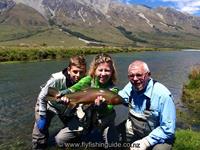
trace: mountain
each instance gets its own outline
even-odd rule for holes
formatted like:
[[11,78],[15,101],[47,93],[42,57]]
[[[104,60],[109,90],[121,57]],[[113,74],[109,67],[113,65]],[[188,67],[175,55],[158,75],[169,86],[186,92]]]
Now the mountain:
[[[32,44],[39,45],[46,45],[53,46],[57,45],[70,46],[99,45],[112,46],[119,46],[158,47],[165,47],[198,48],[200,47],[200,17],[194,16],[180,12],[172,8],[160,7],[154,9],[144,5],[133,5],[120,3],[115,0],[0,0],[0,44],[3,45],[17,44],[24,43],[28,45]],[[58,37],[50,35],[53,34],[58,36]]]

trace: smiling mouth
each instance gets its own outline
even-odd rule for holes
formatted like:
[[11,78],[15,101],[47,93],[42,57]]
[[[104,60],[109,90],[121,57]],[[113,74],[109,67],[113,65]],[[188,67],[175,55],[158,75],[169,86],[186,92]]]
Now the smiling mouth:
[[106,81],[108,79],[106,78],[101,78],[98,80],[102,81]]
[[80,78],[75,78],[75,81],[78,81],[79,79]]
[[134,85],[137,87],[141,85],[141,83],[135,83]]

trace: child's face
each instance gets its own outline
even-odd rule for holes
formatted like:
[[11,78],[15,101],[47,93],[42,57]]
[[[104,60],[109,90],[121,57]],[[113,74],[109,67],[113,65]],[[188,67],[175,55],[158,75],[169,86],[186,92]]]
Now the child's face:
[[84,75],[85,77],[86,72],[86,68],[84,66],[80,67],[74,66],[70,66],[72,67],[68,68],[68,73],[70,77],[70,79],[74,82],[78,82]]
[[111,65],[110,67],[110,63],[102,63],[100,64],[99,64],[95,71],[95,75],[98,79],[101,84],[104,84],[108,82],[112,75],[113,71]]

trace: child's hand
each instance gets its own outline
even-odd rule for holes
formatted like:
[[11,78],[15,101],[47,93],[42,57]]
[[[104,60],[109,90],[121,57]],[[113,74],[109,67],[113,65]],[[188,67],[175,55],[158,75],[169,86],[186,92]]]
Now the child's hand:
[[67,104],[71,101],[70,100],[68,97],[64,96],[60,98],[62,102],[65,102],[63,103]]

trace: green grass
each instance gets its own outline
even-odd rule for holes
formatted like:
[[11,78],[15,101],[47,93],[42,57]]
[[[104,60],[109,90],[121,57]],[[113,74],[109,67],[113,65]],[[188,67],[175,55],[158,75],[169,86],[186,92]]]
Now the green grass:
[[182,100],[189,110],[187,112],[177,111],[177,119],[181,121],[184,125],[184,128],[190,128],[190,130],[177,129],[176,134],[175,133],[176,139],[173,148],[173,150],[200,150],[200,131],[192,131],[192,126],[196,126],[200,127],[200,117],[199,119],[200,113],[200,66],[197,66],[193,67],[189,75],[188,79],[189,79],[187,83],[184,85],[183,89]]
[[99,24],[95,27],[91,27],[87,28],[88,27],[83,28],[80,26],[81,27],[76,26],[72,26],[69,28],[73,31],[76,31],[81,33],[85,35],[85,36],[92,37],[99,41],[101,41],[107,45],[110,46],[134,46],[136,45],[132,41],[127,38],[114,27],[105,25],[106,24]]
[[0,44],[1,46],[12,47],[33,47],[46,46],[65,47],[69,48],[70,47],[75,47],[86,46],[86,43],[82,42],[83,41],[78,40],[78,38],[71,36],[61,31],[57,28],[49,28],[41,30],[37,29],[39,30],[28,31],[24,29],[21,29],[19,32],[19,29],[15,27],[17,29],[14,32],[11,26],[9,27],[7,27],[7,31],[1,31],[1,27],[0,30]]
[[189,75],[189,78],[188,83],[185,84],[183,88],[182,100],[187,106],[194,115],[195,116],[198,118],[199,118],[200,112],[200,66],[195,66],[197,67],[193,67]]
[[54,26],[54,25],[50,27],[46,26],[39,26],[31,28],[31,29],[26,27],[20,26],[18,27],[10,25],[6,25],[0,24],[0,45],[5,46],[19,46],[23,45],[28,46],[40,46],[44,45],[49,46],[57,46],[69,48],[74,47],[79,48],[77,47],[87,46],[87,44],[77,38],[80,37],[91,40],[101,41],[103,45],[117,47],[115,46],[128,47],[147,47],[160,48],[164,47],[169,48],[194,48],[198,49],[200,46],[200,36],[196,36],[191,34],[179,33],[156,32],[152,33],[136,32],[127,30],[123,27],[119,26],[120,27],[109,27],[103,24],[97,25],[97,27],[84,28],[81,26],[68,26],[66,29],[67,32],[61,31],[58,26]]
[[[20,47],[0,47],[0,62],[17,61],[32,61],[37,60],[56,59],[61,59],[69,57],[73,55],[78,55],[83,54],[83,55],[87,54],[87,55],[91,54],[95,54],[103,52],[106,53],[128,52],[139,51],[146,51],[159,50],[155,48],[130,48],[110,47],[89,47],[71,48],[67,48],[52,46],[40,46],[36,47],[22,46]],[[162,49],[165,50],[170,50],[168,49]]]
[[139,42],[143,43],[147,43],[149,42],[145,39],[141,37],[137,37],[139,36],[133,34],[132,32],[128,31],[124,28],[121,26],[117,26],[119,27],[116,27],[124,36],[134,42],[134,43]]
[[173,150],[199,150],[200,148],[200,132],[197,132],[189,130],[177,130],[176,133],[176,138],[173,148]]
[[199,35],[198,37],[194,35],[185,33],[169,33],[165,32],[151,33],[143,33],[141,32],[136,34],[140,37],[143,37],[144,39],[148,39],[148,45],[152,47],[161,47],[178,48],[188,48],[199,49],[200,43],[200,39]]
[[0,28],[0,41],[2,46],[2,43],[8,41],[6,42],[10,41],[11,42],[17,40],[28,38],[35,35],[39,33],[45,32],[48,29],[43,27],[32,28],[30,29],[22,27],[18,27],[10,25],[2,25],[1,23]]
[[187,83],[184,84],[182,92],[182,101],[184,105],[188,108],[188,111],[184,112],[180,111],[177,111],[177,116],[179,121],[183,123],[186,128],[191,128],[195,126],[196,127],[200,127],[200,90],[200,66],[196,66],[192,68],[188,77],[188,79]]

